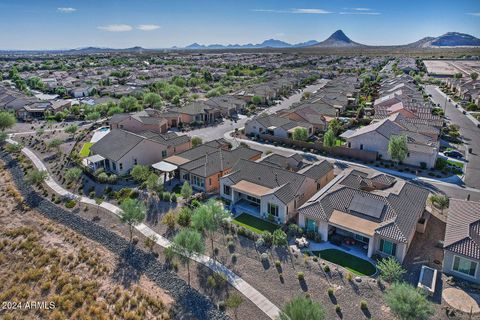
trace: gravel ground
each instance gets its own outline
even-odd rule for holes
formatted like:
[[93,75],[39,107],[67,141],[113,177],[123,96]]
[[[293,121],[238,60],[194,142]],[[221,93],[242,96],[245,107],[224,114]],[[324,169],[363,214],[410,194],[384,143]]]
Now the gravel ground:
[[24,197],[27,205],[37,210],[49,219],[66,226],[101,244],[124,259],[125,266],[134,268],[140,274],[144,274],[151,280],[171,294],[175,301],[174,312],[177,319],[228,319],[227,315],[217,310],[212,301],[193,288],[188,286],[179,276],[165,268],[163,264],[152,255],[138,248],[129,246],[128,241],[114,232],[108,230],[91,221],[85,219],[49,202],[42,197],[24,182],[24,174],[17,162],[12,159],[8,154],[1,152],[0,157],[5,161],[7,169],[11,172],[13,180]]

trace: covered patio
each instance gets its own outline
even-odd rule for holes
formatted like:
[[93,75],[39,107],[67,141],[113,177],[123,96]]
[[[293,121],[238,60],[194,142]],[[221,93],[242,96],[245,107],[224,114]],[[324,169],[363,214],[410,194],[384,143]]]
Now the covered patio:
[[106,164],[109,160],[100,155],[96,154],[83,159],[82,164],[86,167],[94,171],[95,171],[100,168],[106,168]]
[[159,172],[162,177],[163,174],[163,182],[164,184],[168,182],[169,185],[174,176],[174,172],[178,169],[178,166],[168,162],[164,161],[160,161],[151,165],[154,170]]

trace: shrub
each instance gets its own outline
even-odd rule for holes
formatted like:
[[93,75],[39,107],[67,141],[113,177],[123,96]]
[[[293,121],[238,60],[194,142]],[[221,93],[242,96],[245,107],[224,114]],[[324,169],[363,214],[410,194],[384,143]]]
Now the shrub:
[[227,245],[229,250],[233,250],[235,247],[235,243],[232,241],[228,241]]
[[361,300],[360,304],[360,308],[363,310],[367,310],[368,309],[368,305],[366,301],[365,300]]
[[231,256],[231,262],[234,264],[237,262],[238,258],[237,254],[233,253]]
[[381,279],[389,283],[397,282],[401,280],[406,271],[394,257],[390,257],[381,260],[378,262],[377,267],[380,271],[380,275]]
[[334,289],[330,287],[330,288],[327,289],[327,292],[329,296],[333,296],[334,294]]
[[323,268],[326,273],[330,272],[330,269],[329,265],[325,265]]
[[303,281],[304,279],[304,273],[302,272],[297,272],[297,278],[299,281]]
[[353,277],[352,273],[348,272],[346,276],[346,278],[348,281],[352,281]]
[[175,226],[176,219],[175,215],[173,211],[169,211],[163,216],[161,222],[165,225],[170,229],[173,229]]
[[340,305],[336,304],[335,306],[335,310],[338,314],[339,313],[341,312],[341,308]]
[[172,202],[176,203],[177,201],[177,197],[175,193],[172,193],[171,196],[171,200],[170,198],[171,202]]
[[275,261],[275,266],[278,268],[282,267],[281,266],[281,262],[278,260]]
[[412,320],[424,320],[429,319],[434,312],[430,302],[426,298],[423,292],[406,283],[395,283],[386,291],[385,300],[394,315],[395,314],[399,319]]
[[[261,247],[265,246],[265,242],[263,238],[260,237],[260,239],[259,237],[255,243],[257,247]],[[240,233],[240,228],[239,230],[239,235]]]
[[191,214],[192,216],[191,210],[187,207],[182,207],[179,211],[178,215],[177,216],[177,222],[180,226],[184,227],[188,227],[190,225],[191,221]]
[[269,258],[267,253],[262,253],[261,256],[261,260],[264,261],[268,261],[268,257]]
[[265,245],[270,246],[272,246],[271,245],[273,241],[273,234],[268,231],[263,231],[262,233],[262,237],[265,243]]
[[65,207],[70,209],[74,207],[75,207],[76,203],[77,202],[73,199],[68,200],[65,204]]

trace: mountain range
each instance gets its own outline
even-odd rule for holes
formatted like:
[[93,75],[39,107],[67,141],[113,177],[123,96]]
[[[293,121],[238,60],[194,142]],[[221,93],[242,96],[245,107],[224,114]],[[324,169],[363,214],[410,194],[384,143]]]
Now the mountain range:
[[[243,49],[266,48],[303,48],[307,47],[312,48],[335,48],[376,47],[358,43],[352,40],[341,30],[337,30],[329,37],[323,41],[311,40],[302,43],[292,44],[280,40],[272,39],[266,40],[258,44],[253,44],[251,43],[242,45],[236,44],[223,45],[219,44],[205,45],[194,43],[183,48],[184,49],[196,50],[215,49]],[[449,32],[438,37],[426,37],[410,44],[393,46],[395,47],[416,48],[431,48],[467,46],[472,47],[480,47],[480,39],[477,38],[471,35],[457,32]]]

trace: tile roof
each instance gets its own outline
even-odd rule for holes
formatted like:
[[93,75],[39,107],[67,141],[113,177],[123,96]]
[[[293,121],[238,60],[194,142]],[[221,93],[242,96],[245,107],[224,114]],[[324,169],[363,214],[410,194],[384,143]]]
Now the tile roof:
[[449,251],[467,256],[476,259],[480,259],[480,202],[466,201],[465,200],[451,199],[448,214],[445,234],[444,249]]
[[[348,169],[336,178],[299,208],[299,213],[311,218],[327,222],[330,220],[332,213],[336,210],[367,221],[366,224],[373,222],[378,224],[375,233],[400,242],[407,242],[424,210],[429,191],[404,181],[378,172],[370,169],[363,168],[360,170]],[[369,211],[363,211],[363,204],[368,208],[374,206],[378,212],[375,216]],[[353,207],[356,198],[358,203]]]

